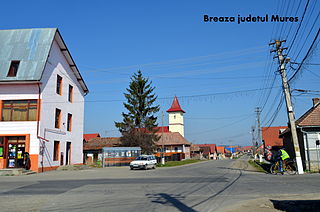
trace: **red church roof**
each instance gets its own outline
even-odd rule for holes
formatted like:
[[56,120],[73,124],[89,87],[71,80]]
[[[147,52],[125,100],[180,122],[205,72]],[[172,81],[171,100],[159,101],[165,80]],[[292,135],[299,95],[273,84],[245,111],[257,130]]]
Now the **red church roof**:
[[185,111],[181,109],[179,102],[177,97],[175,96],[170,109],[167,110],[167,112],[181,112],[185,113]]

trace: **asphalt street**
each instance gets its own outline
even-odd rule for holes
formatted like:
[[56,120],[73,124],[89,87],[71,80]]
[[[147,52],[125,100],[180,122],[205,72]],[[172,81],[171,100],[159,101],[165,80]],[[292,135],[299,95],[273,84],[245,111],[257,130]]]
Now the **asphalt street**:
[[243,169],[243,167],[233,165],[238,161],[230,160],[219,160],[217,161],[208,161],[180,167],[160,168],[153,170],[131,170],[127,167],[116,167],[100,169],[92,169],[73,171],[55,171],[26,176],[6,177],[0,177],[0,211],[112,211],[163,211],[167,212],[176,211],[220,211],[224,208],[239,204],[244,201],[282,195],[319,195],[319,189],[320,179],[319,174],[276,176]]

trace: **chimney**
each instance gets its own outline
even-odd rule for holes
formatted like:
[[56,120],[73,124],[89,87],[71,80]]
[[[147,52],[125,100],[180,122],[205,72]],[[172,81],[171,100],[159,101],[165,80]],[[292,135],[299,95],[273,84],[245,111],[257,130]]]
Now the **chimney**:
[[314,107],[319,104],[320,100],[319,98],[314,98],[312,99],[313,103],[313,107]]

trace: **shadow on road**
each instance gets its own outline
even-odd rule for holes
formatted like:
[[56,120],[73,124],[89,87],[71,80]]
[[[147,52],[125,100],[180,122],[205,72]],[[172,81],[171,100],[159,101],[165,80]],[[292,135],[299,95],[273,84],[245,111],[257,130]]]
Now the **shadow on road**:
[[196,212],[196,210],[195,210],[190,207],[186,205],[182,202],[179,200],[184,200],[182,199],[186,198],[180,195],[173,195],[175,196],[165,193],[159,193],[155,194],[147,194],[145,195],[149,198],[153,199],[152,202],[161,204],[165,205],[169,205],[173,206],[179,210],[185,212]]
[[[259,171],[254,170],[250,170],[238,168],[234,168],[224,167],[216,167],[220,169],[234,170],[239,171],[243,171],[250,172],[259,173]],[[261,171],[260,173],[262,173]]]
[[283,211],[291,212],[306,211],[320,211],[320,200],[270,200],[273,204],[275,209],[277,209]]
[[257,164],[258,165],[268,173],[270,173],[270,169],[272,164],[269,164],[256,162]]

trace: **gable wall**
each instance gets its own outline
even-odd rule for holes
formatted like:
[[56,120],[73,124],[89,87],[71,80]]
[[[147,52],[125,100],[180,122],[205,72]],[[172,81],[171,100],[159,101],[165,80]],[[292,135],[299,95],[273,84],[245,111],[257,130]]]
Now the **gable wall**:
[[[83,92],[73,73],[59,47],[56,41],[54,41],[52,46],[46,66],[41,80],[42,84],[42,94],[41,92],[42,104],[40,134],[43,138],[44,137],[50,141],[46,143],[46,150],[44,162],[44,166],[59,166],[61,161],[52,161],[53,155],[53,144],[55,140],[60,141],[60,152],[63,152],[64,156],[64,162],[66,159],[66,142],[72,142],[71,151],[71,164],[78,164],[83,162],[83,143],[84,97]],[[61,129],[55,129],[55,113],[56,107],[62,111],[61,120]],[[62,77],[62,96],[56,93],[57,73]],[[72,113],[72,132],[67,132],[67,114]],[[68,94],[69,84],[73,86],[73,101],[71,104],[68,100]]]

